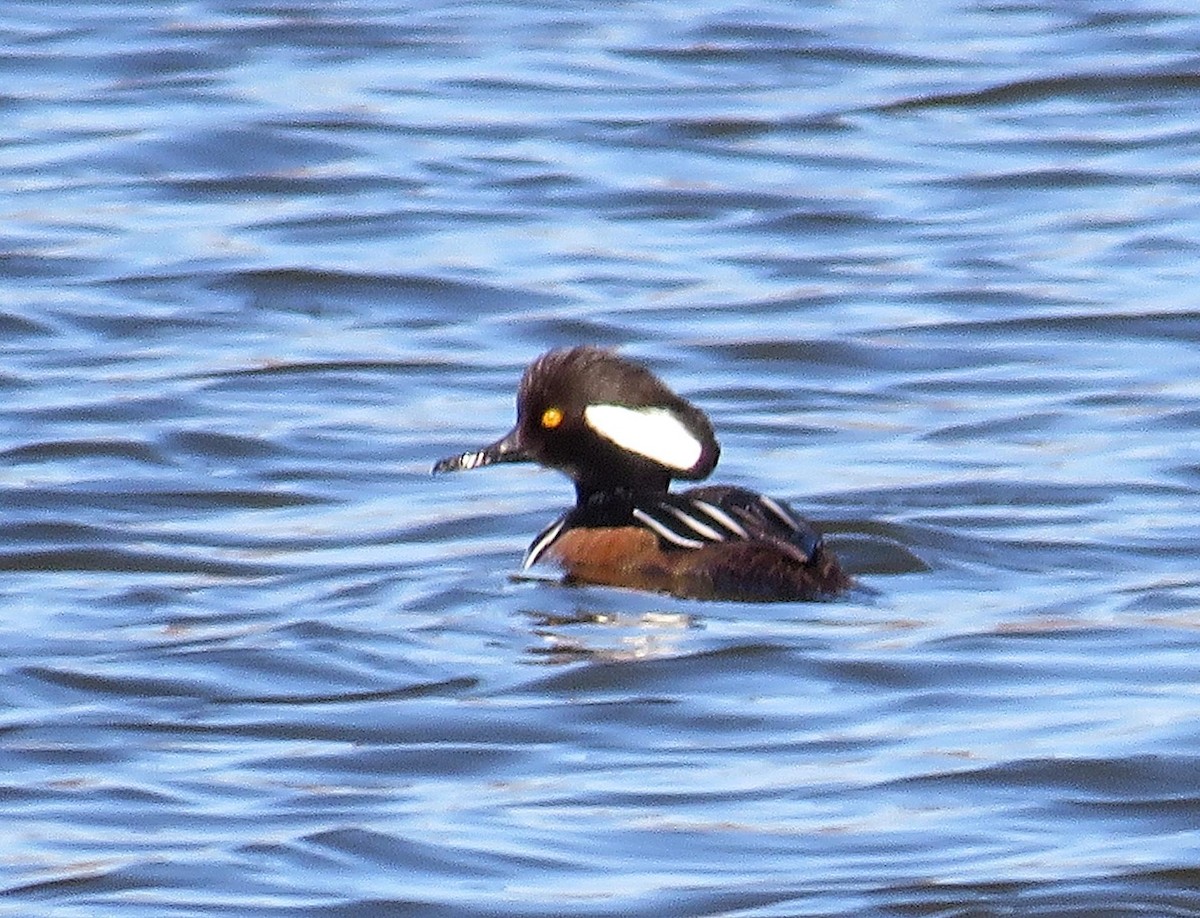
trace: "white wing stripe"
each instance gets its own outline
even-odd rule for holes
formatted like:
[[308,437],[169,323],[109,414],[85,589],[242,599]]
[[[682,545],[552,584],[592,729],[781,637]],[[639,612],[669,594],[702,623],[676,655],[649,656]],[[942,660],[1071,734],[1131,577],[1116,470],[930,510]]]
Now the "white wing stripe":
[[724,536],[718,531],[689,515],[682,510],[668,504],[661,504],[663,508],[667,510],[692,530],[707,539],[716,542],[724,541]]
[[800,531],[800,525],[794,516],[785,509],[773,499],[764,495],[758,495],[759,502],[769,510],[793,531]]
[[748,533],[743,526],[721,508],[701,500],[693,499],[691,503],[727,529],[741,538],[746,539],[750,538]]
[[674,531],[639,508],[634,508],[632,512],[633,517],[667,541],[684,548],[702,548],[705,542],[687,538]]

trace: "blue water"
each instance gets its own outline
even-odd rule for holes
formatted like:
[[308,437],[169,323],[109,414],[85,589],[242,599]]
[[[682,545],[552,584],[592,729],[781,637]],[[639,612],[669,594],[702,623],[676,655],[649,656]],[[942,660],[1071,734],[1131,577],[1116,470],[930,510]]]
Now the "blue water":
[[[10,1],[0,11],[0,742],[0,916],[799,916],[1200,915],[1200,283],[1200,10],[1169,0],[891,4],[44,3]],[[821,527],[862,588],[832,604],[709,603],[513,579],[528,540],[572,499],[565,478],[521,466],[431,478],[431,463],[505,432],[522,367],[545,348],[580,343],[609,345],[648,364],[711,415],[724,449],[715,479],[784,497]]]

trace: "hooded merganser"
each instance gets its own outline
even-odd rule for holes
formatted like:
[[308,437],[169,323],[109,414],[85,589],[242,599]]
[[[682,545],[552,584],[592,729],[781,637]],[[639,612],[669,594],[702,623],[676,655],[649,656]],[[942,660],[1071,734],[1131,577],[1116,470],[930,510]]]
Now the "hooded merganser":
[[701,486],[677,493],[667,491],[671,479],[700,480],[716,466],[720,450],[707,416],[673,392],[645,368],[604,349],[584,346],[547,352],[528,367],[519,386],[516,427],[492,445],[438,461],[433,472],[473,469],[502,462],[532,461],[564,472],[576,483],[576,505],[537,535],[525,555],[522,571],[539,562],[553,562],[563,570],[567,582],[600,584],[667,593],[686,598],[752,601],[789,601],[825,598],[845,590],[851,583],[817,532],[784,503],[736,486]]

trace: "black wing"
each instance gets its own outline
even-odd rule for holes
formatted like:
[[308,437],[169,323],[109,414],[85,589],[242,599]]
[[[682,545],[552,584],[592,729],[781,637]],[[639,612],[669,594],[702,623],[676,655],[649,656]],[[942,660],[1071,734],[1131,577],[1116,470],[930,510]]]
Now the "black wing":
[[679,494],[664,494],[649,502],[640,502],[633,508],[633,516],[636,523],[654,532],[667,548],[695,549],[717,542],[764,541],[783,547],[803,562],[811,560],[822,544],[821,536],[785,503],[746,489],[724,486],[708,486],[688,490]]
[[819,533],[785,503],[746,489],[726,486],[704,486],[676,494],[670,493],[637,496],[615,495],[601,505],[573,509],[556,519],[534,538],[522,562],[522,571],[536,564],[547,549],[567,530],[581,526],[635,525],[647,529],[656,535],[664,549],[695,550],[712,544],[730,542],[765,542],[775,545],[804,564],[811,561],[823,544]]

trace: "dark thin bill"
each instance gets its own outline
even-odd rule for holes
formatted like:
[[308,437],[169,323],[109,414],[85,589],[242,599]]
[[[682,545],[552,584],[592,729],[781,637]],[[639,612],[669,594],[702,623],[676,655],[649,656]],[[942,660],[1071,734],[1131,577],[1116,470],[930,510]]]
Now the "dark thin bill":
[[440,460],[433,466],[433,473],[473,469],[484,466],[502,463],[531,461],[531,457],[521,448],[519,434],[515,429],[499,440],[477,451],[467,452]]

